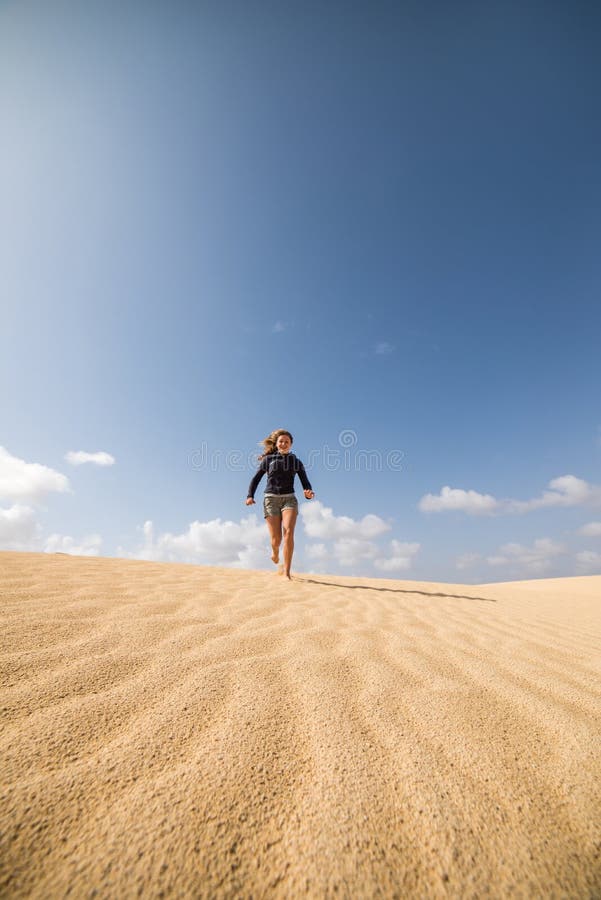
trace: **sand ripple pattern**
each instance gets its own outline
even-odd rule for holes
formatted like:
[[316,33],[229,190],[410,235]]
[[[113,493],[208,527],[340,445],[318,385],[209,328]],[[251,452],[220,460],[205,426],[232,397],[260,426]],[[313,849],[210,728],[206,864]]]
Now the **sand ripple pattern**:
[[364,898],[601,897],[601,576],[478,587],[302,575],[290,583],[266,573],[169,564],[0,552],[2,708],[0,894],[4,897]]

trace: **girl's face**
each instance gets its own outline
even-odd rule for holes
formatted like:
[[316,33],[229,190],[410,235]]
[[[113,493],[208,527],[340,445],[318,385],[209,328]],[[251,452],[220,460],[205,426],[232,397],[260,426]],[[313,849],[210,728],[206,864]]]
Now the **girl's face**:
[[286,454],[290,451],[292,443],[288,435],[283,434],[279,436],[276,442],[276,446],[278,451],[283,454]]

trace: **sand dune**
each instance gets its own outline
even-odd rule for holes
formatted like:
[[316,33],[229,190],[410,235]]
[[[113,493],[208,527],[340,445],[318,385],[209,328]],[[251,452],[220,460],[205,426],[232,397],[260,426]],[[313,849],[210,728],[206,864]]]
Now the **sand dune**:
[[268,573],[156,563],[34,554],[0,553],[0,587],[2,610],[2,786],[0,892],[7,897],[401,897],[601,897],[601,576],[478,586],[453,585],[301,575],[290,583]]

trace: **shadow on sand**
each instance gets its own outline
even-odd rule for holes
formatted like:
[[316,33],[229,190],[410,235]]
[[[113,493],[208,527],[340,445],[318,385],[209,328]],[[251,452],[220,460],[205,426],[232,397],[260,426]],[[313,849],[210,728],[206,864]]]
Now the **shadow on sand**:
[[463,599],[476,600],[486,602],[498,602],[491,598],[485,598],[474,596],[447,594],[440,592],[428,592],[420,590],[395,589],[383,587],[378,588],[368,585],[356,585],[340,584],[308,578],[302,578],[297,575],[296,580],[319,585],[331,586],[348,589],[358,589],[397,593],[412,594],[418,594],[429,597],[443,597],[457,599]]

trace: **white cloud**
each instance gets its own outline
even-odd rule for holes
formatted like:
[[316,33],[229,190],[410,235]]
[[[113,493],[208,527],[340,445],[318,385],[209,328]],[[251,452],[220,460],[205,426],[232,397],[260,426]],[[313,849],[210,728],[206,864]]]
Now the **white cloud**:
[[594,537],[601,536],[601,522],[591,522],[584,525],[578,529],[577,533],[584,536]]
[[288,327],[287,323],[278,320],[272,328],[272,333],[281,333],[285,331]]
[[394,350],[394,346],[389,343],[385,341],[383,341],[376,344],[375,351],[376,355],[387,355],[391,354]]
[[487,514],[521,514],[543,508],[588,505],[594,506],[601,505],[601,487],[589,483],[570,474],[551,480],[548,485],[550,489],[543,492],[540,496],[524,501],[512,499],[500,500],[489,494],[481,494],[473,490],[458,489],[447,486],[443,487],[438,495],[426,494],[419,500],[418,507],[422,512],[462,511],[472,515]]
[[0,508],[0,547],[5,550],[14,550],[23,551],[40,549],[40,539],[41,529],[36,520],[36,514],[33,508],[19,504],[15,504],[7,509]]
[[[35,552],[63,552],[73,554],[98,555],[102,540],[101,536],[95,534],[86,536],[80,541],[66,535],[52,534],[45,539],[41,525],[37,520],[37,511],[30,506],[17,502],[7,509],[0,509],[0,545],[1,549]],[[71,490],[66,476],[46,466],[36,463],[28,463],[12,455],[4,448],[0,447],[0,497],[15,500],[27,499],[34,504],[40,504],[46,494],[53,492],[67,492]]]
[[101,466],[110,466],[115,464],[115,458],[110,454],[104,451],[100,451],[93,453],[82,451],[69,451],[65,456],[65,460],[71,464],[76,466],[88,463],[92,463]]
[[360,538],[346,537],[335,541],[333,547],[333,554],[337,563],[342,566],[353,566],[360,560],[372,560],[378,555],[378,547],[374,542]]
[[594,551],[582,551],[576,554],[576,560],[578,571],[582,574],[601,574],[601,553]]
[[423,512],[439,512],[449,510],[460,510],[472,514],[489,514],[495,511],[499,505],[497,500],[491,495],[484,495],[472,490],[465,490],[444,486],[441,490],[439,495],[428,494],[419,499],[418,508]]
[[403,542],[393,539],[390,543],[390,557],[380,557],[374,560],[375,567],[383,571],[397,571],[409,569],[413,561],[413,557],[419,552],[420,544],[413,542],[414,543]]
[[382,572],[390,572],[404,570],[410,567],[413,558],[420,548],[419,543],[407,543],[394,539],[383,549],[377,542],[377,538],[391,529],[391,525],[376,515],[368,514],[360,519],[334,515],[333,511],[317,500],[310,504],[302,505],[301,514],[305,532],[310,538],[321,539],[318,543],[308,544],[305,550],[307,557],[323,564],[330,559],[340,566],[345,567],[355,566],[361,561],[366,561]]
[[308,544],[305,548],[305,553],[308,557],[317,561],[325,561],[329,555],[326,545],[323,543],[319,543],[315,544]]
[[331,540],[344,538],[367,539],[372,539],[390,530],[391,526],[379,517],[373,514],[368,514],[358,521],[346,516],[335,516],[331,508],[326,507],[319,501],[313,501],[312,503],[303,505],[300,512],[306,534],[312,538]]
[[474,566],[477,562],[481,560],[481,555],[477,553],[473,553],[467,552],[458,557],[455,564],[457,569],[462,570],[468,569]]
[[186,531],[180,534],[162,533],[155,537],[153,522],[148,521],[143,525],[144,543],[136,552],[124,554],[133,558],[166,561],[175,561],[216,566],[250,568],[264,567],[269,558],[268,549],[269,543],[267,531],[263,523],[259,524],[256,515],[252,514],[238,523],[217,519],[206,522],[195,521],[191,523]]
[[99,555],[99,551],[102,544],[102,539],[100,535],[94,534],[85,536],[78,544],[73,537],[59,534],[51,534],[45,542],[44,551],[48,553],[62,552],[71,555],[94,556]]
[[508,543],[500,547],[498,553],[486,558],[487,563],[494,567],[505,567],[515,570],[523,571],[530,574],[541,574],[548,570],[552,563],[557,557],[566,554],[566,547],[548,538],[541,538],[534,541],[531,547],[524,546],[518,543]]
[[565,507],[589,504],[594,505],[601,504],[601,488],[576,477],[572,475],[566,475],[554,479],[549,482],[550,490],[546,491],[539,497],[526,501],[511,500],[505,501],[506,511],[521,513],[547,507]]
[[0,447],[0,498],[11,500],[27,500],[34,503],[40,502],[45,495],[52,492],[68,492],[70,488],[68,479],[62,474],[46,466],[36,463],[28,463],[23,460],[11,455],[4,447]]
[[8,509],[0,509],[0,549],[27,552],[61,552],[76,555],[98,555],[103,539],[98,535],[87,535],[78,543],[73,537],[56,534],[52,534],[44,540],[42,528],[36,518],[36,512],[32,507],[16,504]]

